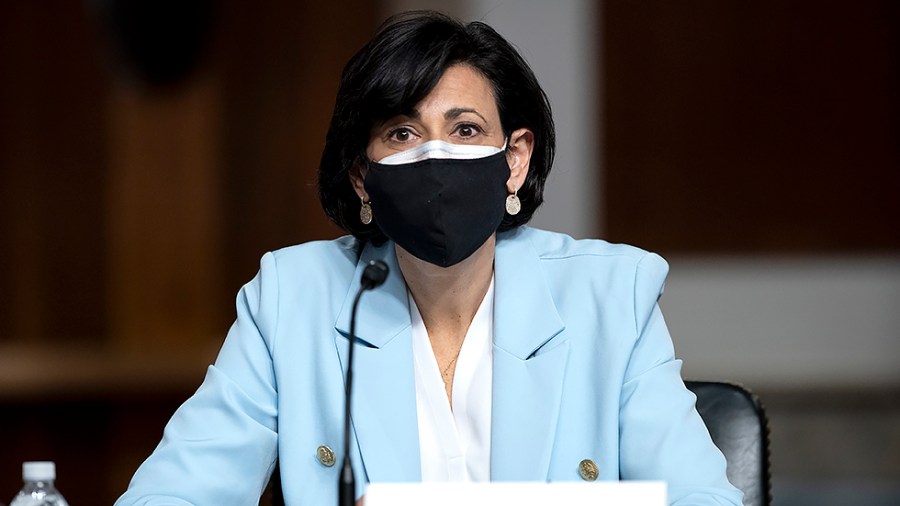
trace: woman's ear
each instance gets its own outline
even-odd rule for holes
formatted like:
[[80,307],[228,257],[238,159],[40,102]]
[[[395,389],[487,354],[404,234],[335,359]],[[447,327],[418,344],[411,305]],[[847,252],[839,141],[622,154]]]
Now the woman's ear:
[[514,131],[510,136],[507,147],[507,159],[510,169],[510,177],[507,182],[507,188],[510,193],[514,193],[521,188],[526,179],[534,146],[534,135],[532,131],[526,128],[522,128]]
[[367,170],[367,166],[363,163],[357,160],[349,170],[349,176],[354,190],[363,202],[370,202],[366,191],[364,187],[364,183]]

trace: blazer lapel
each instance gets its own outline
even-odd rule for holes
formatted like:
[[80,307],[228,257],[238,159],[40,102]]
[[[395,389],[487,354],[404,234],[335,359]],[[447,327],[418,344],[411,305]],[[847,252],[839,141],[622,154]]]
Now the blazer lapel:
[[[494,481],[532,480],[545,481],[548,475],[568,354],[568,342],[556,338],[566,328],[557,311],[536,252],[524,237],[516,237],[520,231],[498,234],[495,262],[495,287],[491,476]],[[341,311],[335,324],[336,333],[335,344],[345,373],[351,308],[363,268],[371,259],[383,259],[391,271],[385,284],[363,296],[358,313],[353,397],[351,418],[369,482],[407,482],[421,480],[413,362],[408,302],[405,283],[399,270],[392,242],[377,248],[367,245],[362,254]]]
[[495,263],[495,287],[491,475],[493,481],[547,481],[555,436],[565,368],[568,357],[568,341],[555,338],[566,328],[556,309],[537,254],[527,239],[519,236],[522,232],[517,230],[498,235]]
[[362,254],[342,309],[335,324],[336,334],[335,342],[344,374],[346,374],[349,330],[353,299],[358,289],[361,272],[370,260],[381,259],[388,264],[390,271],[384,285],[363,295],[359,305],[357,320],[357,339],[355,344],[353,398],[351,404],[351,418],[366,474],[370,482],[404,482],[421,480],[414,375],[407,290],[398,266],[392,243],[387,243],[377,248],[367,245]]

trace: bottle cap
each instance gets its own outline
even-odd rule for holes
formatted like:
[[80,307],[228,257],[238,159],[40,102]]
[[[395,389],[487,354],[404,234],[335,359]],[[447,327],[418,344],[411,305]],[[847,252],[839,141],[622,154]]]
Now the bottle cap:
[[26,481],[50,481],[55,480],[55,463],[51,461],[40,461],[38,462],[27,462],[23,463],[23,479]]

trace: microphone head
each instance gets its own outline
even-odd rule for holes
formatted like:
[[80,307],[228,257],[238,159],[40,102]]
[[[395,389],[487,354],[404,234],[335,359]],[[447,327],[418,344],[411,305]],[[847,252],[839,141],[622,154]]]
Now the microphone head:
[[363,288],[367,290],[375,288],[381,285],[386,279],[389,272],[389,269],[385,262],[378,260],[371,260],[366,267],[362,275],[361,284]]

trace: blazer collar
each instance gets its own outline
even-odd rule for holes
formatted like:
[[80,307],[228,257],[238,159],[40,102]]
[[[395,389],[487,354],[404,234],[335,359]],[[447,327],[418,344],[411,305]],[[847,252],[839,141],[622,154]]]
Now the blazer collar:
[[540,258],[522,227],[498,235],[495,256],[495,284],[498,288],[495,296],[494,319],[494,346],[522,360],[526,360],[565,328],[564,324],[558,312],[542,268]]
[[[494,345],[523,360],[528,358],[565,328],[564,324],[558,312],[542,270],[539,257],[520,227],[511,231],[498,234],[495,255],[495,286],[500,287],[495,298],[494,319]],[[389,274],[384,285],[364,295],[360,310],[366,321],[358,327],[357,338],[376,348],[381,348],[410,325],[407,289],[398,264],[393,243],[389,241],[378,247],[366,245],[358,263],[342,307],[334,327],[344,335],[349,335],[350,320],[353,300],[359,288],[362,271],[370,260],[380,259],[389,266]]]
[[368,262],[377,258],[388,264],[389,274],[384,284],[362,296],[357,317],[354,372],[355,379],[351,406],[353,433],[360,452],[365,478],[371,482],[400,482],[420,480],[420,468],[414,375],[407,290],[397,262],[393,244],[388,242],[379,247],[367,244],[360,257],[341,310],[335,323],[335,346],[341,362],[342,372],[346,376],[349,331],[353,300],[360,286],[361,274]]
[[496,481],[543,481],[548,479],[569,348],[566,339],[555,339],[566,328],[557,310],[539,256],[528,237],[528,230],[522,227],[498,236],[495,264],[495,303],[491,448],[491,480]]
[[382,260],[388,265],[389,271],[388,276],[383,285],[364,294],[360,303],[356,338],[375,348],[382,348],[404,330],[410,328],[407,288],[398,264],[393,243],[389,241],[377,247],[370,244],[366,245],[358,262],[342,307],[335,323],[335,328],[345,336],[349,336],[349,331],[353,300],[360,287],[362,273],[368,263],[373,260]]

